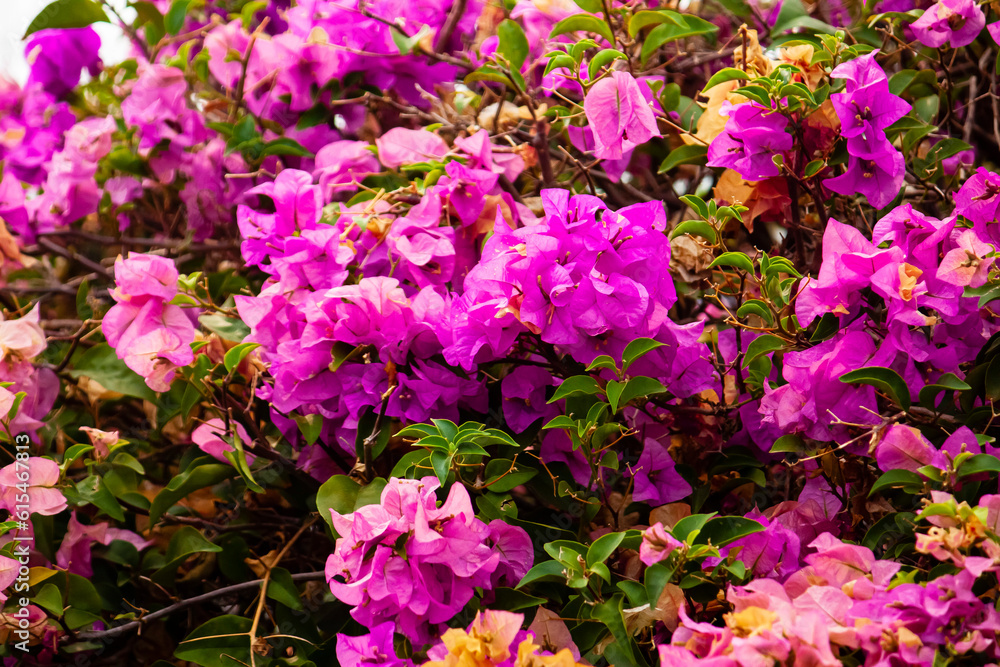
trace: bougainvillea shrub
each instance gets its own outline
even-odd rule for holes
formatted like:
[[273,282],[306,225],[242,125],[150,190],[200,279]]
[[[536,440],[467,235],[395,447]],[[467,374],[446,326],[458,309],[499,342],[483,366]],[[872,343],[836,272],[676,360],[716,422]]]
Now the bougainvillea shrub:
[[[0,648],[3,665],[544,667],[1000,665],[1000,317],[1000,44],[1000,3],[965,0],[416,0],[157,0],[122,3],[58,0],[31,22],[23,47],[31,72],[23,85],[0,79]],[[132,50],[123,62],[102,62],[96,23],[119,24]]]

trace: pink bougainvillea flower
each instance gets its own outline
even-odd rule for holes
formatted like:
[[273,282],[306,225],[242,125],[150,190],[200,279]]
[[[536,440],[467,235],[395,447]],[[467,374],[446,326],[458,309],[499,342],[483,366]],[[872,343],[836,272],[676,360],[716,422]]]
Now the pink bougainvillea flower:
[[0,361],[27,361],[32,359],[42,352],[47,346],[44,333],[39,323],[39,311],[37,303],[26,315],[17,319],[4,320],[0,319]]
[[972,230],[963,230],[956,240],[958,247],[949,250],[941,260],[937,273],[937,278],[950,284],[975,288],[982,286],[987,282],[990,270],[996,261],[995,257],[985,257],[993,251],[992,246],[982,242],[977,234]]
[[947,45],[958,48],[972,43],[986,24],[985,13],[974,0],[941,0],[929,8],[914,22],[910,26],[918,40],[925,46],[937,48]]
[[620,160],[626,152],[660,135],[652,109],[638,82],[628,72],[614,71],[610,77],[601,80],[591,88],[584,101],[584,109],[589,124],[594,133],[595,155],[601,159]]
[[375,140],[379,160],[384,166],[394,169],[404,164],[410,164],[438,160],[448,153],[448,146],[443,139],[434,133],[423,130],[414,130],[398,127],[386,132]]
[[[204,452],[224,463],[230,463],[223,453],[235,451],[234,445],[227,442],[222,437],[226,435],[224,420],[218,418],[213,418],[198,426],[191,434],[192,441]],[[245,449],[252,441],[243,426],[237,422],[233,421],[236,431]],[[255,458],[252,454],[246,453],[246,460],[248,464],[252,464]]]
[[168,303],[177,292],[178,275],[172,261],[163,257],[130,253],[128,259],[118,258],[115,265],[116,286],[110,293],[117,302],[106,314],[101,325],[108,342],[127,366],[144,378],[148,386],[158,392],[168,391],[177,368],[191,364],[195,358],[189,344],[194,340],[195,330],[191,320],[182,308]]
[[944,457],[918,430],[908,426],[899,424],[895,424],[887,429],[876,449],[875,454],[876,461],[882,471],[897,469],[907,470],[915,472],[924,466],[931,465],[942,469],[946,467],[946,461]]
[[[0,470],[0,505],[12,512],[16,512],[19,505],[26,505],[29,513],[45,515],[55,515],[67,508],[67,502],[62,493],[56,488],[60,478],[60,469],[58,464],[51,459],[40,457],[31,457],[25,462],[15,462]],[[25,502],[24,495],[28,496]]]
[[633,500],[637,502],[649,502],[653,507],[681,500],[691,493],[692,489],[686,480],[676,471],[674,461],[667,448],[654,438],[646,438],[643,451],[635,468],[631,473],[634,479]]
[[92,427],[81,426],[80,430],[86,433],[91,443],[94,447],[98,459],[102,459],[106,457],[110,454],[110,448],[119,442],[119,432],[116,430],[106,432]]
[[758,181],[777,176],[779,170],[772,157],[792,148],[794,140],[787,130],[788,120],[785,116],[752,102],[732,106],[727,101],[719,112],[728,117],[724,131],[713,140],[708,149],[708,166],[732,168],[747,181]]
[[91,548],[94,543],[107,545],[114,541],[119,540],[132,544],[140,552],[153,543],[131,531],[110,526],[107,522],[88,525],[82,524],[77,520],[76,511],[72,511],[68,525],[68,529],[56,554],[56,563],[60,568],[84,577],[90,577],[93,573],[91,562]]
[[13,585],[17,578],[19,570],[20,564],[17,560],[4,556],[0,556],[0,604],[4,603],[8,597],[4,592],[7,588]]

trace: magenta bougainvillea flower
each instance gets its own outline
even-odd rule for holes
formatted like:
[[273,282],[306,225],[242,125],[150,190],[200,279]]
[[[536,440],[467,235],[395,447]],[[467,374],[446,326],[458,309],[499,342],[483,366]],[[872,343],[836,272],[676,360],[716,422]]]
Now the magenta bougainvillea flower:
[[909,25],[919,41],[926,46],[936,48],[948,45],[954,48],[966,46],[974,41],[986,24],[986,18],[984,12],[974,0],[941,0],[930,7],[914,22]]
[[67,531],[56,554],[56,563],[61,569],[85,577],[91,577],[93,573],[91,548],[95,544],[108,545],[117,540],[131,544],[140,552],[154,543],[131,531],[111,526],[105,522],[88,525],[81,524],[77,517],[77,512],[73,511],[70,517]]
[[31,67],[26,86],[39,85],[57,97],[63,97],[79,83],[82,70],[86,69],[91,76],[96,76],[100,70],[101,61],[98,53],[101,45],[100,37],[90,26],[81,28],[59,29],[47,29],[36,32],[29,38],[25,47],[25,53]]
[[825,180],[824,185],[831,191],[845,195],[861,194],[876,208],[884,207],[896,197],[905,176],[905,167],[903,155],[886,138],[885,129],[907,113],[911,106],[899,97],[889,92],[887,77],[874,58],[878,50],[840,65],[831,72],[832,77],[846,79],[846,92],[831,95],[831,99],[841,123],[841,132],[847,139],[847,146],[850,157],[846,172],[840,176]]
[[615,70],[610,76],[599,81],[589,91],[584,101],[584,108],[589,125],[593,132],[595,147],[594,153],[599,159],[618,160],[623,159],[623,154],[655,137],[660,136],[650,102],[643,90],[644,85],[640,85],[630,73]]
[[708,151],[708,166],[732,168],[746,180],[758,181],[777,176],[780,172],[772,157],[791,149],[794,143],[791,134],[787,133],[788,119],[783,115],[752,102],[735,105],[724,103],[721,113],[729,117],[724,131],[711,142]]
[[195,359],[189,343],[194,341],[194,325],[184,309],[168,302],[176,295],[178,274],[172,261],[160,256],[131,253],[125,260],[120,255],[115,265],[116,287],[110,292],[116,303],[103,318],[102,329],[109,343],[127,366],[143,377],[149,387],[157,391],[168,391],[177,368],[191,363]]
[[499,522],[487,524],[477,518],[467,491],[461,484],[453,485],[446,501],[438,508],[434,493],[440,484],[435,477],[419,480],[391,479],[383,491],[380,504],[364,506],[348,516],[332,512],[334,528],[341,537],[326,566],[327,579],[335,597],[353,607],[351,616],[370,630],[389,620],[396,621],[398,630],[416,643],[424,643],[437,625],[449,620],[471,600],[477,588],[489,590],[498,585],[514,586],[530,567],[532,559],[531,542],[522,529]]

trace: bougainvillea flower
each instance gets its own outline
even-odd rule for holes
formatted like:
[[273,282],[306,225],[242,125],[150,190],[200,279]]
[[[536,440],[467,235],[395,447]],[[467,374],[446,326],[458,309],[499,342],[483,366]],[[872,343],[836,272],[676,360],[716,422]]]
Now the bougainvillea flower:
[[600,159],[621,160],[625,152],[660,135],[652,109],[638,82],[628,72],[614,71],[611,76],[601,80],[592,87],[584,101],[584,110],[595,140],[595,156]]
[[[204,452],[224,463],[230,463],[223,453],[235,451],[234,445],[225,441],[223,438],[226,434],[225,423],[221,418],[213,418],[198,426],[191,434],[191,440]],[[245,450],[253,441],[240,422],[231,421],[234,428]],[[246,453],[245,457],[248,464],[252,464],[255,458],[253,454]]]
[[27,85],[38,84],[57,97],[63,97],[79,83],[82,69],[86,69],[91,76],[96,76],[100,70],[101,61],[99,55],[101,40],[93,28],[88,26],[81,28],[59,29],[46,29],[33,33],[25,45],[25,55],[31,67]]
[[667,448],[656,439],[646,438],[643,451],[634,470],[630,471],[634,479],[633,500],[637,502],[648,502],[653,506],[663,505],[683,499],[691,493],[691,487],[676,470],[674,461]]
[[439,160],[448,153],[448,146],[437,134],[423,130],[414,130],[398,127],[389,130],[375,140],[378,151],[378,159],[386,167],[394,169],[404,164],[408,164]]
[[343,667],[364,667],[368,665],[383,665],[387,667],[403,667],[413,664],[408,660],[397,658],[393,643],[393,638],[395,625],[392,621],[373,626],[369,635],[352,636],[341,634],[337,634],[336,653],[339,664]]
[[0,361],[30,361],[44,351],[47,345],[44,332],[39,323],[39,309],[37,303],[28,313],[20,318],[3,320],[0,314]]
[[106,314],[101,325],[108,342],[127,366],[143,377],[149,387],[159,392],[168,391],[177,368],[192,363],[195,358],[190,346],[196,334],[191,320],[181,307],[167,303],[177,292],[176,282],[178,275],[172,261],[163,257],[130,253],[128,259],[118,258],[115,265],[116,287],[110,292],[117,303]]
[[864,157],[851,156],[846,172],[840,176],[823,180],[823,185],[833,192],[847,196],[862,194],[874,208],[883,208],[895,199],[903,182],[905,174],[905,163],[902,153],[885,141],[880,152]]
[[1000,206],[1000,176],[980,166],[973,175],[966,181],[962,185],[954,197],[956,212],[977,224],[984,225],[997,219]]
[[974,0],[941,0],[929,8],[914,22],[910,26],[918,40],[925,46],[937,48],[947,45],[956,48],[966,46],[974,41],[986,24],[985,13]]
[[660,522],[648,528],[643,534],[639,552],[641,561],[648,566],[665,559],[676,550],[683,547],[683,543],[675,538],[666,529]]
[[987,281],[990,270],[996,261],[996,257],[986,257],[993,252],[993,247],[981,241],[978,235],[972,230],[963,230],[956,240],[956,247],[948,251],[941,260],[936,274],[938,279],[953,285],[976,288],[984,285]]
[[[0,469],[0,505],[15,514],[19,505],[26,505],[29,512],[48,516],[57,514],[67,508],[66,499],[56,486],[60,478],[60,469],[58,464],[51,459],[40,457],[31,457],[25,462],[17,462]],[[26,472],[27,480],[21,478]],[[23,484],[28,484],[25,492]],[[27,495],[27,502],[22,496]]]
[[929,465],[942,469],[946,468],[946,461],[944,457],[918,430],[908,426],[895,423],[886,430],[875,451],[875,457],[880,469],[884,471],[899,469],[915,472],[920,468]]
[[0,556],[0,604],[4,604],[8,596],[3,592],[15,583],[17,579],[20,565],[17,560],[4,556]]
[[153,544],[132,531],[114,527],[105,522],[88,525],[80,524],[74,510],[70,517],[67,531],[56,554],[56,563],[60,568],[84,577],[89,577],[93,575],[91,548],[94,543],[107,545],[114,541],[119,540],[132,544],[139,552]]
[[110,448],[118,443],[120,439],[118,430],[106,431],[81,425],[80,430],[87,434],[89,440],[94,448],[95,453],[98,459],[102,459],[106,457],[110,454]]
[[774,155],[792,149],[794,139],[786,130],[789,121],[782,114],[771,111],[755,103],[750,102],[737,105],[724,103],[720,113],[729,117],[724,131],[714,139],[708,149],[708,166],[731,168],[747,181],[758,181],[779,175],[779,169],[772,159]]

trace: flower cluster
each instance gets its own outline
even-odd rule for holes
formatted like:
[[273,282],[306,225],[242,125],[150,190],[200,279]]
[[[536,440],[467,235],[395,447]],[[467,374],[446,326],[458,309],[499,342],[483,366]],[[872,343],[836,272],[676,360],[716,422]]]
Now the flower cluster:
[[194,341],[195,330],[192,319],[184,309],[170,302],[177,293],[178,272],[172,261],[159,256],[130,253],[127,259],[119,256],[115,266],[116,288],[111,292],[116,304],[104,317],[102,328],[108,342],[127,366],[144,378],[148,386],[156,391],[168,391],[177,369],[191,363],[195,359],[189,343]]
[[532,562],[531,541],[522,529],[497,520],[487,524],[476,517],[467,491],[460,485],[452,486],[446,501],[438,508],[434,494],[440,483],[431,477],[420,480],[391,479],[382,491],[381,503],[362,507],[351,514],[341,515],[332,510],[334,528],[340,536],[326,566],[327,578],[335,597],[353,607],[351,614],[356,621],[371,629],[388,620],[396,621],[397,629],[416,643],[422,643],[431,637],[434,629],[452,618],[474,597],[476,587],[488,591],[499,585],[514,586],[528,570]]
[[841,134],[846,137],[850,160],[846,171],[843,175],[824,181],[824,186],[837,193],[848,195],[861,193],[877,208],[882,208],[894,199],[903,181],[905,168],[903,155],[886,138],[885,129],[904,116],[910,109],[910,105],[889,91],[888,78],[875,60],[876,51],[843,64],[832,70],[831,77],[846,80],[846,92],[830,95],[841,124]]

